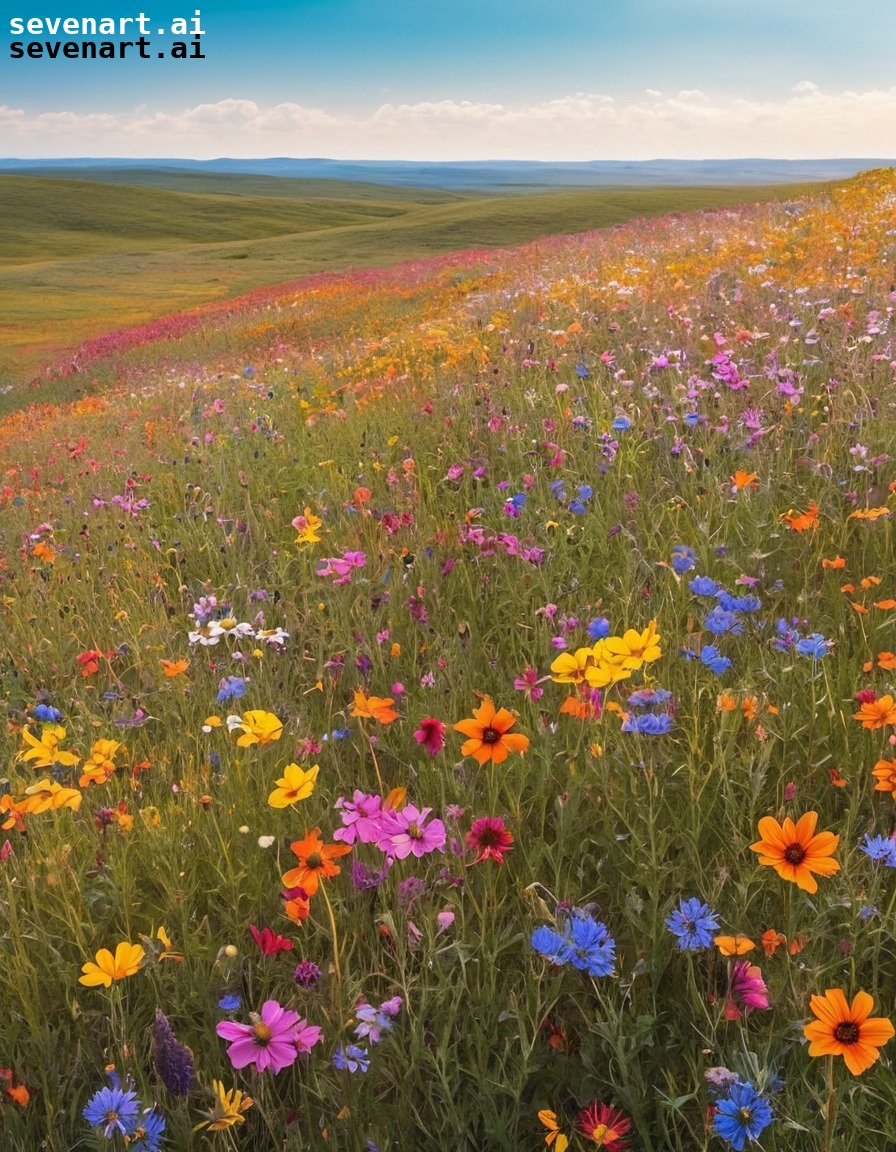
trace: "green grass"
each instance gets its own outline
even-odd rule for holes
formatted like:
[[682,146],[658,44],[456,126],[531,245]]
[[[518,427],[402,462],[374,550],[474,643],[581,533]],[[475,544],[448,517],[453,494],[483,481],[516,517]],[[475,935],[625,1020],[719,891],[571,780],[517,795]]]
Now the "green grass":
[[[539,195],[474,198],[398,189],[362,186],[355,200],[348,182],[308,181],[313,188],[302,197],[303,180],[285,180],[290,196],[248,194],[246,189],[272,183],[264,178],[192,175],[177,178],[183,187],[214,188],[215,192],[179,192],[120,184],[0,175],[0,385],[18,388],[58,352],[92,336],[313,273],[375,266],[478,246],[503,247],[558,233],[574,233],[618,224],[633,218],[786,198],[806,190],[801,186],[553,192]],[[229,186],[239,195],[224,194]]]

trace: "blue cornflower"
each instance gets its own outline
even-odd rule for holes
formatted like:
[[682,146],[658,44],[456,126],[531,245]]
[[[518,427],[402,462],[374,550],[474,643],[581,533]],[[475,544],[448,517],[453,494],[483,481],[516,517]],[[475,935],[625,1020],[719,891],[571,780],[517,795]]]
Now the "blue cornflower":
[[769,1102],[755,1090],[750,1082],[739,1082],[731,1087],[728,1097],[721,1097],[715,1104],[716,1111],[713,1121],[713,1127],[716,1134],[728,1141],[737,1152],[743,1152],[747,1140],[757,1141],[763,1130],[772,1122],[773,1116]]
[[672,726],[672,718],[667,712],[657,714],[642,714],[630,717],[622,724],[621,731],[652,735],[662,735],[668,733]]
[[586,379],[590,377],[590,373],[588,367],[583,363],[576,364],[576,374],[581,379]]
[[630,693],[626,701],[627,706],[641,708],[665,704],[670,700],[672,695],[670,691],[662,688],[643,688]]
[[695,951],[711,947],[713,943],[713,934],[720,927],[716,914],[707,905],[694,897],[680,900],[679,906],[664,921],[667,927],[677,938],[679,949],[683,951]]
[[226,1011],[234,1011],[238,1009],[242,1002],[242,997],[237,994],[226,994],[218,1002],[218,1007]]
[[866,834],[864,838],[864,843],[860,846],[861,850],[873,860],[882,862],[888,867],[896,867],[896,842],[891,838]]
[[612,428],[613,432],[625,432],[631,428],[631,422],[628,417],[621,415],[613,419]]
[[134,1090],[122,1090],[118,1075],[111,1074],[112,1086],[100,1089],[92,1096],[83,1110],[82,1115],[92,1127],[101,1128],[106,1139],[111,1139],[116,1131],[126,1135],[132,1134],[136,1125],[136,1117],[141,1105]]
[[592,487],[588,485],[581,485],[578,490],[578,496],[581,501],[585,502],[589,501],[593,498],[594,492]]
[[712,645],[705,645],[700,652],[700,657],[701,663],[712,671],[715,675],[722,675],[732,664],[731,660],[721,655],[716,647]]
[[565,482],[559,479],[551,482],[551,490],[556,499],[561,500],[565,500],[566,496]]
[[56,723],[60,723],[63,718],[63,714],[57,709],[51,706],[43,704],[38,704],[31,710],[31,714],[34,718],[43,722]]
[[366,1073],[369,1067],[370,1059],[367,1050],[354,1045],[344,1047],[340,1045],[336,1050],[333,1056],[333,1065],[339,1070],[347,1069],[351,1073],[359,1072]]
[[222,703],[234,699],[239,699],[245,696],[246,692],[246,680],[240,677],[230,676],[222,679],[219,683],[219,690],[217,694],[217,702]]
[[748,613],[755,612],[761,609],[762,603],[760,599],[751,595],[746,595],[739,597],[733,595],[725,590],[720,590],[717,595],[719,605],[723,610],[733,613]]
[[533,949],[553,964],[558,966],[567,963],[570,958],[570,942],[562,937],[554,930],[546,926],[538,927],[533,933],[530,942]]
[[678,575],[682,575],[696,566],[697,561],[696,554],[693,549],[688,546],[679,543],[672,548],[671,565],[674,572]]
[[832,645],[831,641],[826,640],[824,636],[818,633],[813,633],[808,636],[797,641],[796,646],[796,650],[800,655],[810,657],[814,660],[819,660],[823,658],[830,649]]
[[691,411],[684,414],[684,421],[687,426],[691,428],[695,427],[701,420],[701,415],[695,411]]
[[610,634],[610,621],[605,617],[597,617],[588,624],[586,631],[589,638],[595,641],[608,637]]
[[568,503],[568,510],[575,515],[585,515],[587,512],[587,507],[581,500],[574,498]]
[[725,610],[718,605],[708,613],[703,626],[714,635],[722,635],[729,632],[736,635],[742,632],[743,626],[734,613]]
[[703,576],[699,576],[692,579],[688,585],[692,593],[698,596],[715,596],[722,590],[717,582],[709,577]]
[[163,1115],[154,1107],[145,1111],[134,1128],[127,1146],[129,1152],[158,1152],[166,1126],[166,1121]]
[[570,921],[572,941],[572,950],[570,961],[574,968],[585,971],[592,976],[606,976],[613,972],[615,961],[615,942],[610,936],[606,925],[589,917],[574,916]]

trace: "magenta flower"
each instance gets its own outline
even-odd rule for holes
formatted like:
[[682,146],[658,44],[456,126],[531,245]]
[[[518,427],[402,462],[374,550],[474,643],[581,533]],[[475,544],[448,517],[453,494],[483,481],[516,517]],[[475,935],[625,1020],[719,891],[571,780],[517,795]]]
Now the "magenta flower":
[[259,1073],[269,1069],[275,1074],[294,1063],[300,1052],[308,1052],[320,1036],[320,1029],[310,1026],[294,1011],[284,1008],[275,1000],[267,1000],[262,1007],[261,1014],[250,1013],[251,1024],[246,1025],[224,1020],[216,1026],[216,1033],[229,1042],[228,1055],[234,1068],[240,1069],[253,1064]]
[[430,756],[435,756],[444,746],[445,725],[440,721],[432,717],[421,720],[419,729],[413,733],[414,739],[426,749]]
[[378,795],[369,795],[355,789],[352,801],[347,801],[342,796],[335,802],[335,808],[339,810],[344,827],[336,830],[333,834],[333,840],[353,846],[356,840],[362,843],[377,843],[382,832],[381,823],[383,814],[382,809],[382,798]]
[[443,821],[436,819],[426,825],[426,821],[432,810],[428,808],[419,810],[412,805],[406,805],[400,812],[390,811],[384,814],[381,825],[381,833],[376,845],[390,858],[403,859],[410,855],[420,857],[434,850],[444,852],[447,836]]
[[768,993],[761,971],[758,966],[752,964],[747,960],[735,962],[732,968],[730,987],[730,995],[736,1006],[746,1009],[768,1009],[770,1005]]
[[322,559],[316,571],[317,575],[323,577],[334,577],[334,586],[351,583],[353,569],[364,567],[366,563],[366,557],[363,552],[355,551],[349,551],[344,553],[342,557],[333,557]]
[[544,694],[544,689],[540,686],[540,682],[537,670],[531,666],[526,668],[521,676],[515,678],[513,684],[514,689],[526,693],[531,700],[536,701]]

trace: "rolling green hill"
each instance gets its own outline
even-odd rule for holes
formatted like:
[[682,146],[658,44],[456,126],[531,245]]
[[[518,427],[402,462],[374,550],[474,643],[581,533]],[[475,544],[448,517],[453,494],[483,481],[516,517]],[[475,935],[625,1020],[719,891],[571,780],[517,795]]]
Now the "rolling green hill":
[[631,218],[791,197],[810,187],[793,185],[738,188],[671,188],[554,192],[543,194],[476,197],[343,182],[135,169],[143,185],[104,180],[76,180],[16,175],[0,176],[0,385],[17,389],[50,358],[92,336],[316,272],[376,266],[473,247],[499,247],[525,242],[545,235],[580,232],[621,223]]

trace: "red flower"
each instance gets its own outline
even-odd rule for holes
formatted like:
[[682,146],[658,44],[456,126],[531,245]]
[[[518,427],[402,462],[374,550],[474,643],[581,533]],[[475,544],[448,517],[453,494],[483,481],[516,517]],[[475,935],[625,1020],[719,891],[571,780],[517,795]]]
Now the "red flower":
[[426,749],[430,756],[435,756],[444,746],[445,725],[440,721],[432,717],[421,720],[419,729],[413,733],[414,739]]
[[612,1152],[624,1152],[629,1146],[624,1137],[631,1125],[631,1121],[622,1112],[603,1103],[594,1102],[590,1107],[581,1110],[578,1117],[578,1127],[581,1134],[588,1142]]
[[272,955],[282,951],[291,951],[293,947],[292,942],[273,932],[270,928],[265,926],[260,932],[254,924],[250,924],[250,931],[263,956]]
[[98,661],[104,657],[104,653],[99,650],[88,650],[78,655],[76,659],[81,668],[81,673],[82,677],[88,677],[99,671],[99,665]]
[[466,838],[467,844],[477,852],[474,864],[491,858],[499,864],[503,864],[505,854],[511,850],[513,845],[513,837],[507,830],[501,818],[488,817],[475,820]]

